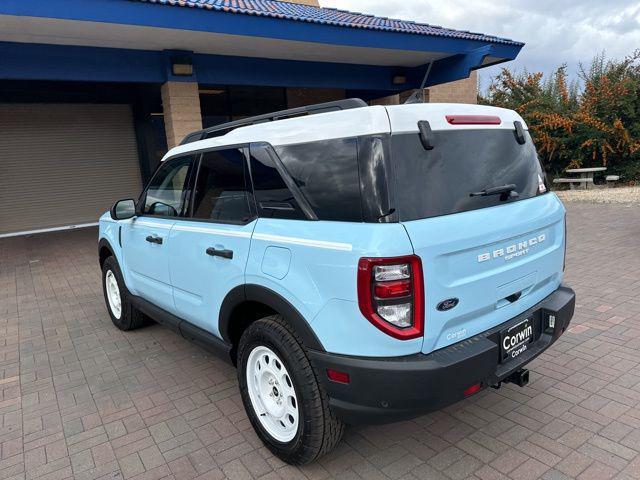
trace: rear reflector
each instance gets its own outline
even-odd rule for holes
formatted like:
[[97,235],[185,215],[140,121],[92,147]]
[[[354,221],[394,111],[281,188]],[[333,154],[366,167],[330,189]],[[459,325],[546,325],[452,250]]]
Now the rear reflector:
[[472,395],[480,391],[482,386],[481,382],[473,385],[466,389],[463,393],[465,397],[468,396]]
[[334,382],[345,384],[349,384],[350,383],[350,379],[349,374],[345,372],[341,372],[331,369],[327,369],[327,375],[330,380]]
[[407,279],[407,280],[390,281],[386,282],[376,283],[374,287],[374,295],[378,298],[384,299],[387,298],[394,298],[408,296],[412,293],[411,281]]
[[476,115],[447,115],[446,118],[447,122],[452,125],[501,125],[501,120],[498,116]]

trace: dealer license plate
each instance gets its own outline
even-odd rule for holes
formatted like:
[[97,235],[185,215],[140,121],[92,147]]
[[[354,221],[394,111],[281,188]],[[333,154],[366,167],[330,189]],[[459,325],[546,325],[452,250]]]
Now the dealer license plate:
[[520,323],[501,332],[501,352],[503,361],[507,361],[516,358],[526,351],[529,343],[533,341],[533,320],[529,318]]

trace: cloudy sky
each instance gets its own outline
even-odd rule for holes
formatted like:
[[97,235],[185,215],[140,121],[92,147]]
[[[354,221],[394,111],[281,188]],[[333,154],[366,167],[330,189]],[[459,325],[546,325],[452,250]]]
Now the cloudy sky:
[[[417,0],[320,0],[321,6],[338,8],[396,18],[406,19],[453,28],[485,33],[523,41],[526,45],[515,62],[508,64],[515,68],[548,73],[563,63],[567,63],[569,74],[576,77],[579,62],[588,62],[595,54],[604,50],[608,56],[622,58],[640,46],[640,0]],[[499,68],[495,67],[483,71],[481,80],[484,86],[490,76],[496,74]]]

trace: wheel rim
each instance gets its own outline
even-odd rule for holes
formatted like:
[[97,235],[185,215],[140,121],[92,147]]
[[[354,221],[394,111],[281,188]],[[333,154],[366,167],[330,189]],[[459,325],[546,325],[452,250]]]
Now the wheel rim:
[[299,405],[292,379],[282,361],[272,350],[264,346],[258,346],[252,350],[247,361],[246,376],[248,391],[253,409],[261,424],[268,434],[276,440],[283,443],[289,442],[296,436],[299,423]]
[[118,285],[117,280],[114,274],[111,270],[107,270],[105,277],[105,281],[107,296],[108,301],[110,309],[113,315],[118,319],[120,319],[122,311],[120,290]]

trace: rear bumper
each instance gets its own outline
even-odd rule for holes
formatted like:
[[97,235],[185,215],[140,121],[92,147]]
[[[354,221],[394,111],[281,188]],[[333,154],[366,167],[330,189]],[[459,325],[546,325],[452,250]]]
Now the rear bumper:
[[[337,416],[347,423],[356,424],[384,423],[413,417],[445,407],[465,398],[464,391],[474,384],[481,383],[483,388],[495,385],[531,361],[555,342],[566,330],[574,313],[575,293],[567,285],[561,287],[529,310],[494,328],[458,343],[431,353],[392,358],[374,358],[352,357],[315,351],[309,351],[312,361],[318,370],[330,399],[330,406]],[[519,357],[500,362],[500,332],[520,322],[526,318],[533,318],[534,340]],[[326,375],[326,368],[349,373],[350,383],[346,385],[329,381]],[[555,327],[551,330],[548,325],[550,315],[555,316]]]

